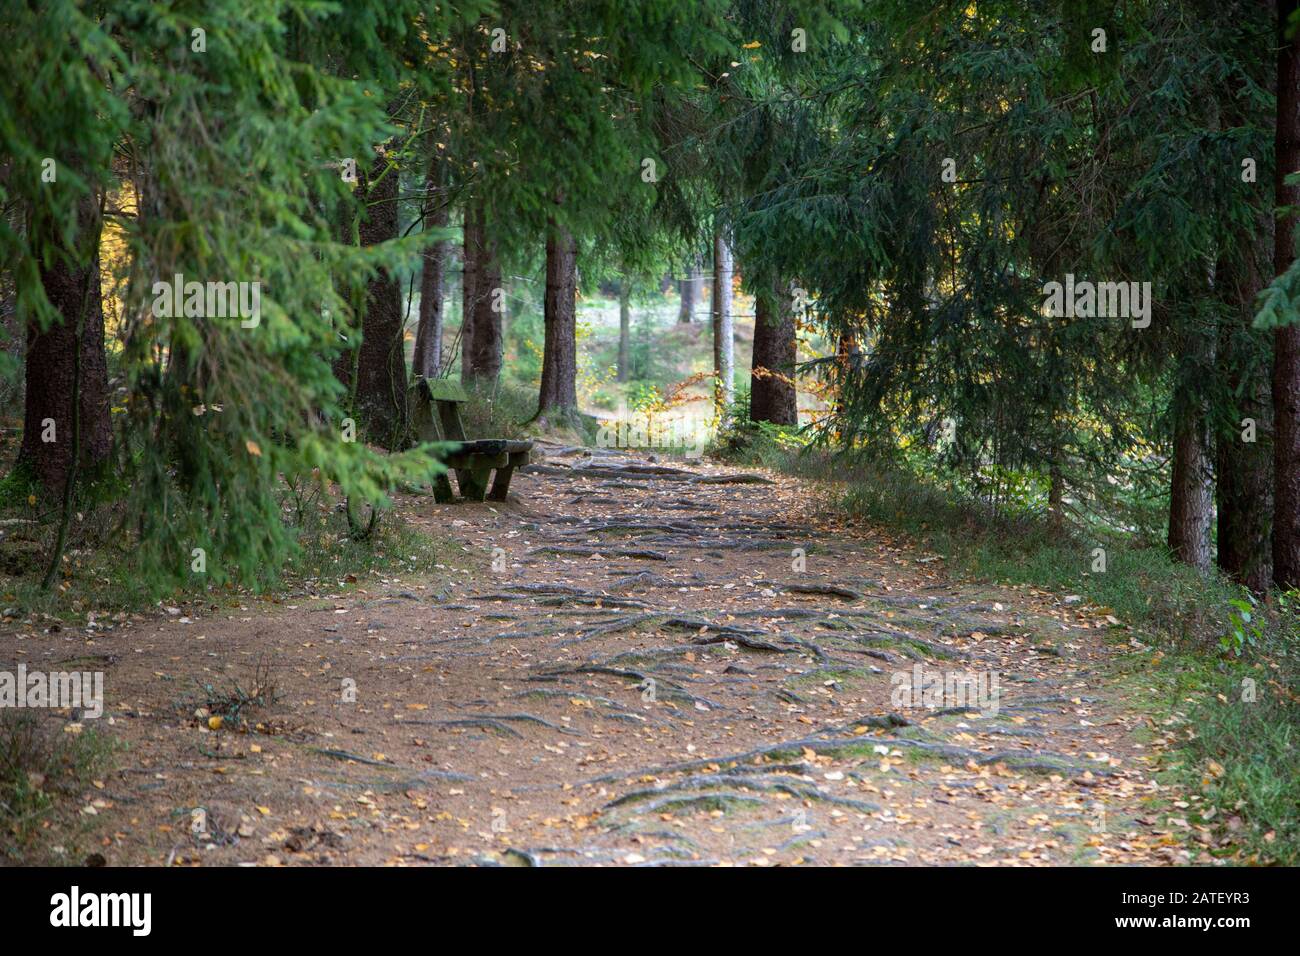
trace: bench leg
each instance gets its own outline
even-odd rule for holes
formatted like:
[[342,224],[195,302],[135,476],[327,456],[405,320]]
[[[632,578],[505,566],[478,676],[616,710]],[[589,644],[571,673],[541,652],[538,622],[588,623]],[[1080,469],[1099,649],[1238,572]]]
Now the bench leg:
[[502,502],[507,501],[507,494],[514,467],[507,466],[497,469],[488,498],[493,501]]
[[433,491],[436,503],[452,503],[455,498],[451,485],[446,473],[443,473],[436,476],[433,481]]
[[458,479],[462,496],[469,501],[481,502],[485,499],[488,483],[491,473],[491,469],[476,468],[472,469],[458,469]]

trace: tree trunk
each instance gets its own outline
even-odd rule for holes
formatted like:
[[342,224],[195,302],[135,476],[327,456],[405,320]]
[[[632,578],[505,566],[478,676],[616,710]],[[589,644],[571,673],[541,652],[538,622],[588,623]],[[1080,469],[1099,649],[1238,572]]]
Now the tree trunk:
[[461,366],[462,384],[470,384],[472,377],[471,370],[478,275],[482,256],[483,233],[481,219],[481,209],[476,202],[471,201],[466,207],[464,214],[462,262],[462,283]]
[[792,304],[788,292],[778,284],[770,290],[761,290],[755,297],[756,313],[751,382],[750,420],[792,426],[798,424],[797,397],[794,382],[797,348]]
[[1234,245],[1241,258],[1225,258],[1217,271],[1229,319],[1222,326],[1219,351],[1220,373],[1228,384],[1230,393],[1240,397],[1227,428],[1219,433],[1217,445],[1217,564],[1224,572],[1256,593],[1266,592],[1272,579],[1271,522],[1273,491],[1272,409],[1268,368],[1270,337],[1252,329],[1253,303],[1265,280],[1259,266],[1269,253],[1260,247],[1267,243],[1271,252],[1271,221],[1262,217],[1256,239],[1244,233]]
[[617,381],[626,382],[629,378],[630,321],[630,282],[625,275],[620,281],[619,292],[619,335],[617,369]]
[[500,267],[489,244],[484,261],[480,263],[476,283],[473,350],[471,358],[471,378],[478,383],[494,385],[499,377],[503,362],[503,315],[505,303]]
[[24,428],[18,463],[27,465],[49,493],[62,493],[72,463],[74,424],[73,384],[76,373],[77,328],[81,325],[78,418],[79,467],[95,467],[108,459],[111,437],[99,252],[100,225],[96,200],[90,195],[78,207],[80,251],[66,248],[49,266],[42,265],[38,271],[46,297],[62,318],[58,324],[42,331],[33,317],[27,319],[25,371],[26,381]]
[[[407,371],[405,361],[404,323],[399,282],[387,269],[383,269],[368,283],[356,369],[355,408],[368,440],[391,450],[401,449],[405,441],[407,420]],[[398,238],[398,169],[389,167],[385,157],[379,156],[361,185],[366,206],[360,222],[359,237],[362,246],[371,246]]]
[[1050,527],[1060,530],[1064,524],[1064,476],[1059,463],[1059,451],[1054,451],[1052,460],[1049,467],[1048,513]]
[[[457,301],[463,296],[463,246],[447,241],[444,247],[444,299],[445,303]],[[444,307],[444,324],[446,317],[446,307]]]
[[500,309],[504,309],[504,295],[500,272],[482,204],[475,202],[466,210],[463,288],[462,381],[468,384],[496,383],[502,364],[502,321]]
[[[448,243],[444,240],[437,240],[425,248],[423,255],[419,317],[413,359],[413,374],[431,379],[437,377],[441,366],[444,319],[444,281]],[[428,180],[430,210],[426,222],[429,228],[437,229],[446,228],[448,221],[448,211],[440,180],[440,161],[436,158],[431,164]]]
[[465,233],[465,331],[462,337],[462,380],[470,384],[495,384],[501,369],[503,344],[501,311],[504,307],[504,293],[494,245],[481,203],[476,203],[467,211]]
[[1212,507],[1208,437],[1203,409],[1198,405],[1180,414],[1175,433],[1168,534],[1168,545],[1176,560],[1207,570],[1210,564],[1209,538]]
[[734,402],[734,321],[732,305],[732,284],[733,262],[732,253],[724,233],[720,231],[715,234],[712,300],[711,304],[714,360],[715,388],[715,402],[724,418]]
[[[334,374],[350,396],[351,392],[356,345],[361,319],[359,311],[361,304],[354,296],[354,290],[350,282],[337,278],[333,281],[337,293],[351,308],[354,313],[351,328],[346,327],[342,316],[332,316],[333,327],[342,346],[333,359],[332,366]],[[340,199],[336,205],[333,224],[336,241],[342,245],[355,246],[358,238],[354,234],[354,219],[360,198],[361,187],[358,183],[352,195]],[[346,404],[350,406],[350,398]]]
[[544,344],[539,401],[538,419],[566,419],[576,413],[576,244],[574,238],[562,227],[552,222],[546,245],[546,283],[544,303]]
[[[1274,483],[1273,572],[1276,585],[1284,589],[1300,587],[1300,325],[1292,324],[1275,331],[1273,378],[1274,430]],[[1275,144],[1275,205],[1293,208],[1300,203],[1300,187],[1286,185],[1285,178],[1300,169],[1300,33],[1288,40],[1285,36],[1287,25],[1298,4],[1297,0],[1278,0],[1277,114]],[[1297,218],[1294,212],[1277,220],[1274,242],[1274,270],[1279,276],[1289,268],[1294,257]]]
[[[1210,534],[1213,515],[1213,478],[1209,403],[1199,384],[1212,378],[1216,357],[1217,329],[1192,325],[1180,344],[1180,367],[1174,398],[1174,440],[1167,543],[1175,559],[1207,571],[1211,563]],[[1208,263],[1205,287],[1213,295],[1217,290],[1217,260]]]
[[700,259],[697,255],[689,266],[689,272],[686,278],[679,280],[680,301],[679,306],[679,324],[689,324],[692,320],[692,315],[699,292],[701,281]]

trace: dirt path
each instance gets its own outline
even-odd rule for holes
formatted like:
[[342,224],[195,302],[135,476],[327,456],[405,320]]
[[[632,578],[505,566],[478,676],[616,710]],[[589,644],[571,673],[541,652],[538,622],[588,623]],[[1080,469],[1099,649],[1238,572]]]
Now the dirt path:
[[[796,480],[773,476],[764,483],[730,483],[721,469],[554,448],[546,464],[516,478],[509,505],[435,505],[430,497],[406,498],[401,506],[437,534],[463,541],[471,555],[446,582],[383,580],[341,597],[221,609],[204,618],[170,617],[88,638],[82,630],[17,643],[30,668],[79,655],[106,655],[107,715],[100,728],[128,742],[115,771],[84,797],[95,841],[109,863],[296,864],[337,863],[847,864],[1181,862],[1186,856],[1160,820],[1171,795],[1151,782],[1147,722],[1106,689],[1118,634],[1099,615],[1028,590],[957,584],[943,577],[941,563],[816,509]],[[250,686],[260,663],[268,667],[280,702],[227,715],[217,730],[194,704],[195,683]],[[984,680],[980,698],[913,700],[907,684],[936,675]]]

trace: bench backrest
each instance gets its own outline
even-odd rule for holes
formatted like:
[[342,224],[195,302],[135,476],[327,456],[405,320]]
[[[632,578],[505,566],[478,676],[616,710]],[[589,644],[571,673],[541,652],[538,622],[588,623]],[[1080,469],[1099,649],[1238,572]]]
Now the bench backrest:
[[418,376],[411,384],[411,404],[412,426],[416,439],[422,441],[467,441],[459,406],[469,399],[460,383],[445,379],[427,379]]

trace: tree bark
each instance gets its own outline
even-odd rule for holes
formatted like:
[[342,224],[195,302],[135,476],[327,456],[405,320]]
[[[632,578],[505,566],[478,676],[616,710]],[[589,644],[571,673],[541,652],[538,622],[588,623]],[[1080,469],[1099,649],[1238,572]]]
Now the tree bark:
[[[1216,273],[1230,317],[1222,326],[1219,351],[1220,372],[1234,396],[1240,396],[1225,430],[1220,431],[1217,444],[1217,564],[1221,570],[1256,593],[1266,592],[1272,580],[1271,521],[1273,490],[1272,408],[1268,367],[1270,337],[1252,328],[1253,304],[1265,281],[1259,265],[1266,260],[1272,244],[1271,221],[1261,218],[1258,239],[1244,233],[1234,245],[1241,257],[1225,257]],[[1246,434],[1246,419],[1254,424],[1254,435]]]
[[1064,476],[1059,463],[1059,451],[1054,451],[1052,460],[1049,466],[1048,514],[1050,527],[1060,530],[1064,525]]
[[690,263],[688,275],[679,281],[680,300],[679,305],[679,324],[688,324],[692,322],[692,316],[696,301],[699,296],[701,281],[701,271],[700,260],[697,255]]
[[[1273,378],[1274,428],[1274,489],[1273,572],[1276,585],[1284,589],[1300,587],[1300,325],[1292,324],[1275,331]],[[1294,208],[1300,201],[1300,187],[1286,185],[1285,178],[1300,169],[1300,34],[1288,40],[1284,33],[1299,0],[1278,0],[1277,111],[1275,141],[1275,205]],[[1289,268],[1295,255],[1296,214],[1292,213],[1277,220],[1274,242],[1274,272],[1279,276]]]
[[1212,489],[1207,418],[1203,402],[1197,397],[1187,399],[1183,407],[1178,410],[1175,428],[1168,527],[1168,545],[1175,559],[1201,569],[1208,569],[1210,562],[1210,531],[1212,512]]
[[[399,283],[387,269],[382,269],[368,284],[356,368],[355,408],[368,440],[391,450],[401,449],[405,441],[407,421],[407,372],[405,358],[404,324]],[[359,226],[361,246],[373,246],[398,237],[398,169],[389,167],[385,157],[379,156],[362,184],[365,207]]]
[[[1188,328],[1180,345],[1180,373],[1174,399],[1174,439],[1167,543],[1175,559],[1206,571],[1211,564],[1210,533],[1213,516],[1213,478],[1209,403],[1199,384],[1211,378],[1215,367],[1218,327],[1204,328],[1195,324]],[[1210,261],[1206,275],[1206,289],[1213,294],[1218,290],[1217,261]]]
[[629,376],[630,327],[630,283],[625,275],[620,281],[619,292],[619,337],[617,367],[617,382],[628,382]]
[[471,369],[478,275],[482,253],[483,233],[481,219],[481,209],[476,202],[471,201],[466,207],[464,214],[462,260],[462,318],[460,347],[461,351],[461,378],[463,384],[469,384],[472,379]]
[[714,239],[714,258],[712,300],[711,306],[713,339],[715,386],[715,402],[719,408],[721,415],[725,417],[734,401],[734,321],[732,305],[732,287],[733,259],[730,247],[723,232],[718,230]]
[[467,212],[465,229],[464,330],[462,334],[462,380],[468,384],[495,384],[501,370],[503,341],[501,313],[497,310],[504,302],[500,269],[482,204],[474,203]]
[[755,297],[756,313],[751,382],[750,420],[792,426],[798,424],[797,397],[794,381],[797,347],[792,303],[788,291],[779,284],[768,290],[761,290]]
[[[419,317],[413,359],[413,374],[431,379],[437,377],[441,366],[444,319],[444,281],[448,244],[445,240],[436,240],[425,248],[423,255]],[[434,229],[446,228],[448,221],[448,210],[441,184],[441,162],[436,157],[431,163],[427,184],[430,206],[426,220],[427,226]]]
[[[1174,398],[1174,438],[1167,543],[1175,559],[1206,571],[1211,563],[1210,534],[1213,515],[1213,479],[1210,423],[1208,401],[1198,385],[1210,376],[1214,367],[1217,342],[1217,330],[1211,331],[1193,325],[1187,332],[1180,348],[1182,366]],[[1206,287],[1212,294],[1217,288],[1217,262],[1211,262],[1207,271]]]
[[62,249],[51,264],[40,266],[39,275],[47,299],[62,317],[60,322],[42,331],[33,316],[26,320],[26,388],[23,437],[18,462],[27,465],[49,493],[63,492],[72,463],[74,424],[74,380],[77,376],[77,328],[81,326],[78,395],[79,467],[95,467],[108,459],[111,437],[99,250],[100,224],[96,200],[91,195],[78,204],[79,249]]
[[539,402],[538,419],[567,418],[576,411],[576,242],[568,231],[552,221],[546,244],[546,284],[544,302],[544,321],[545,331]]

